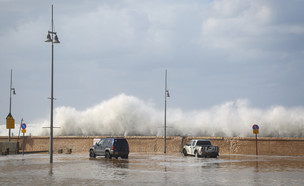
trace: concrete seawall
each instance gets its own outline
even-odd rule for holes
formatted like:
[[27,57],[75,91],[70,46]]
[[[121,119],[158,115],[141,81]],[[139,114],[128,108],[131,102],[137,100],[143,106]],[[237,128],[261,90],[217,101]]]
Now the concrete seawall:
[[[172,136],[167,138],[167,152],[181,152],[184,145],[192,139],[210,139],[214,145],[219,146],[220,150],[220,154],[241,154],[256,155],[256,142],[254,137],[188,137]],[[304,138],[282,138],[262,137],[258,137],[258,155],[263,155],[297,156],[304,156]],[[103,138],[106,136],[56,136],[54,139],[54,153],[60,152],[64,153],[73,152],[87,152],[92,144],[94,138]],[[146,136],[128,136],[124,138],[128,140],[131,154],[133,152],[164,152],[164,137]],[[48,151],[49,147],[49,137],[43,136],[25,136],[25,144],[24,151]],[[19,149],[22,149],[22,138],[11,137],[11,141],[15,142],[19,141]],[[1,136],[0,141],[4,142],[9,140],[6,136]]]

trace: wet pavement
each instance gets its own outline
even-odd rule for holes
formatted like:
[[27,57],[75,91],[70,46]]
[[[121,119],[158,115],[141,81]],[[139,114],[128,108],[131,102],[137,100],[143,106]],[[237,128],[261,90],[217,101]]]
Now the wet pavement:
[[154,154],[132,153],[129,155],[129,159],[107,159],[100,157],[90,159],[88,153],[81,153],[77,154],[54,154],[54,164],[49,164],[49,154],[32,154],[18,155],[0,156],[0,184],[3,185],[304,185],[304,156],[263,156],[233,155],[221,155],[217,159],[209,158],[205,158],[185,157],[181,154]]

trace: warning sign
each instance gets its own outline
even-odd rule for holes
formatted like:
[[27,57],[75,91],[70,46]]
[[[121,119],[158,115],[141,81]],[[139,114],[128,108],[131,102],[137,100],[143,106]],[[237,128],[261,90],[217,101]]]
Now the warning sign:
[[14,129],[15,127],[15,121],[12,115],[10,114],[12,113],[9,113],[6,119],[6,128],[9,129]]

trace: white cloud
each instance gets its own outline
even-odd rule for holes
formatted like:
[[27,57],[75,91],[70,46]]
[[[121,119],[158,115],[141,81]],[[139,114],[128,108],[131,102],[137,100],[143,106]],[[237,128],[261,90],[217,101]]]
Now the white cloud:
[[268,24],[272,21],[272,16],[271,9],[266,5],[261,4],[257,3],[253,3],[246,1],[217,1],[209,12],[210,14],[205,20],[202,24],[201,44],[205,47],[223,48],[229,50],[237,50],[247,48],[247,50],[258,50],[258,47],[256,38],[262,38],[267,36],[272,31]]

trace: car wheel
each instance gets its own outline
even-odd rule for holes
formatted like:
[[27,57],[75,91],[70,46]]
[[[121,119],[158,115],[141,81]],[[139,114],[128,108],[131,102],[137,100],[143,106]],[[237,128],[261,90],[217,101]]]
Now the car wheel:
[[126,155],[121,158],[125,159],[128,159],[128,155]]
[[184,156],[187,156],[187,153],[186,149],[183,149],[183,152]]
[[96,156],[96,155],[93,150],[90,150],[89,156],[91,157],[89,158],[95,158]]
[[105,156],[106,159],[111,159],[112,158],[109,152],[110,151],[106,151]]

